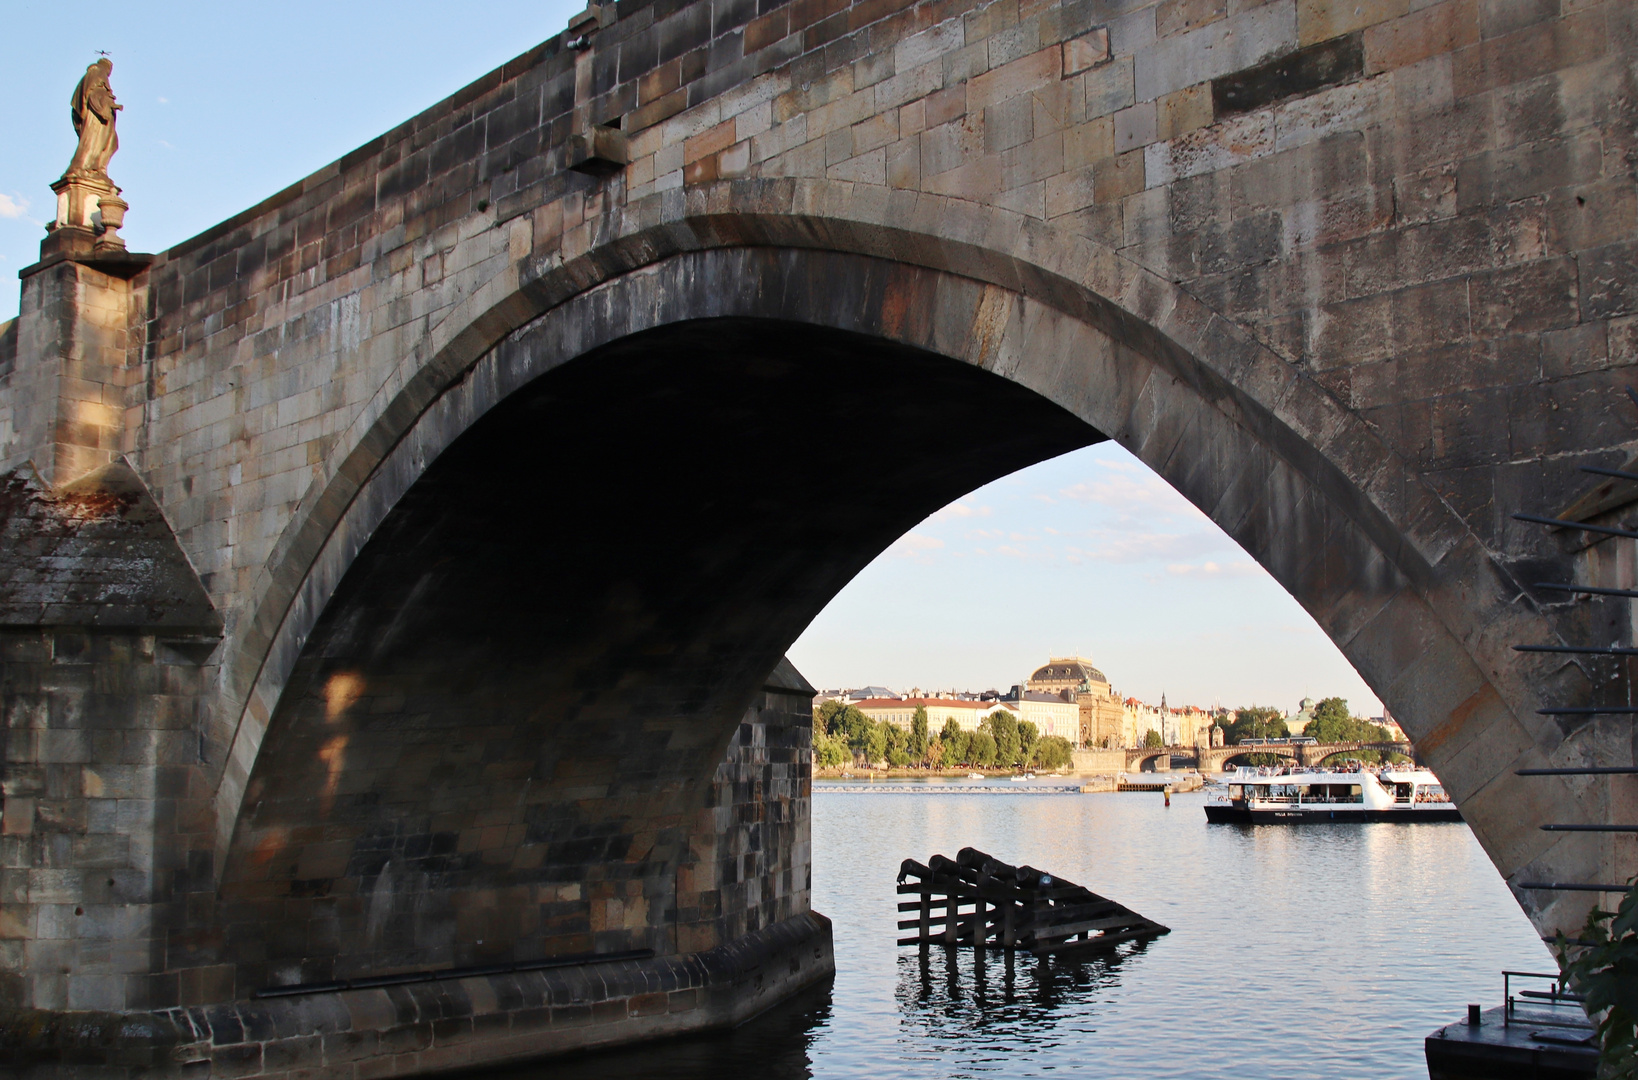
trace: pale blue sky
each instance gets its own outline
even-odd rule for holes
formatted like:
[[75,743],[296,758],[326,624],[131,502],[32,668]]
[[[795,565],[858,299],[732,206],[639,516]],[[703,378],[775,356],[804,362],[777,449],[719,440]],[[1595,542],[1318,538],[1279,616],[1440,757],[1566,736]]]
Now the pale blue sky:
[[1131,454],[1108,441],[1050,460],[985,486],[928,518],[877,559],[836,598],[790,651],[792,660],[814,684],[829,688],[875,683],[897,688],[1003,688],[1022,680],[1050,655],[1089,655],[1122,694],[1157,702],[1163,690],[1170,704],[1266,704],[1293,710],[1301,696],[1344,696],[1359,714],[1380,714],[1379,702],[1305,611],[1219,528]]
[[[1219,530],[1129,454],[1107,443],[1047,462],[983,488],[920,525],[861,574],[793,647],[792,658],[811,680],[825,686],[854,685],[1000,687],[1019,680],[1051,653],[1079,651],[1094,658],[1124,694],[1198,705],[1264,703],[1291,709],[1303,695],[1341,694],[1360,712],[1377,712],[1377,699],[1298,605]],[[106,49],[116,64],[111,82],[122,104],[119,151],[109,169],[131,206],[123,232],[132,250],[160,251],[273,194],[561,30],[582,2],[493,0],[477,6],[410,1],[371,5],[285,0],[277,5],[9,2],[0,18],[0,318],[17,314],[16,271],[36,260],[55,180],[74,151],[67,100],[84,67]]]

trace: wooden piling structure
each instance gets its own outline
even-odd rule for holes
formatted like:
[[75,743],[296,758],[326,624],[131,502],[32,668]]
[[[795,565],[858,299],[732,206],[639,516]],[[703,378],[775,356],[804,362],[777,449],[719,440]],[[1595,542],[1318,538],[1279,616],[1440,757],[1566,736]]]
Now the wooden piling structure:
[[903,861],[898,879],[899,913],[914,913],[915,917],[898,921],[899,930],[915,930],[917,935],[898,939],[898,945],[941,945],[1028,951],[1038,956],[1110,948],[1123,941],[1161,936],[1170,929],[1082,886],[1028,866],[1011,866],[968,846],[953,860],[934,854],[926,865],[909,858]]

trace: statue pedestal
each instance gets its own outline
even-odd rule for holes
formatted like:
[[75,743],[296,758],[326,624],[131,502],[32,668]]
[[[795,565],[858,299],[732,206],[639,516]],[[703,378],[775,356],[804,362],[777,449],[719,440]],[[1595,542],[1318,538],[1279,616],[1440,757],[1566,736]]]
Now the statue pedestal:
[[125,241],[117,234],[129,205],[120,196],[120,189],[103,175],[66,175],[50,185],[57,196],[57,218],[47,226],[48,236],[41,244],[41,259],[60,254],[70,257],[83,257],[125,251]]

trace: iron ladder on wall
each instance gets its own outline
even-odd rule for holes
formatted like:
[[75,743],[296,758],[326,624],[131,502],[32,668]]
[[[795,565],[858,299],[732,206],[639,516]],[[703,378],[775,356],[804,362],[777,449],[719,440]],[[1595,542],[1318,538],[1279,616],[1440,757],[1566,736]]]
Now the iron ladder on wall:
[[[1614,537],[1638,540],[1638,531],[1516,512],[1512,517],[1518,521]],[[1548,653],[1616,657],[1638,657],[1637,646],[1514,645],[1513,650],[1524,653]],[[1588,766],[1578,767],[1516,769],[1517,776],[1605,776],[1638,774],[1638,766]],[[1520,882],[1519,889],[1536,891],[1625,893],[1629,887],[1626,883],[1554,882]],[[1557,583],[1535,583],[1534,589],[1566,593],[1634,599],[1638,597],[1638,590]],[[1638,715],[1638,706],[1594,705],[1539,709],[1537,713],[1548,716]],[[1585,824],[1550,823],[1539,826],[1544,832],[1638,833],[1638,824]],[[1638,482],[1638,473],[1583,464],[1579,469],[1588,474]],[[1625,392],[1638,407],[1638,393],[1629,387]]]

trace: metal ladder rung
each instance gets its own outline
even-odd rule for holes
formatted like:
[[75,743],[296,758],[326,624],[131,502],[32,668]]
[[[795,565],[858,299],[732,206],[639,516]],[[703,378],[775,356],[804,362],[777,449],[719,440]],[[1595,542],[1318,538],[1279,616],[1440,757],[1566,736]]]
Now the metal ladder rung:
[[1514,651],[1524,652],[1605,655],[1638,656],[1638,647],[1605,646],[1601,647],[1584,646],[1540,645],[1513,645]]
[[1522,776],[1583,775],[1597,775],[1638,774],[1638,766],[1622,766],[1618,767],[1577,767],[1522,769],[1515,771],[1515,775]]
[[1622,528],[1603,526],[1527,514],[1516,513],[1511,516],[1516,520],[1556,527],[1586,531],[1607,535],[1638,539],[1638,532]]
[[1531,588],[1578,593],[1623,597],[1638,597],[1638,590],[1602,587],[1569,585],[1554,583],[1534,583]]
[[1592,474],[1607,476],[1619,479],[1638,481],[1638,474],[1622,470],[1583,465],[1579,467],[1581,471]]

